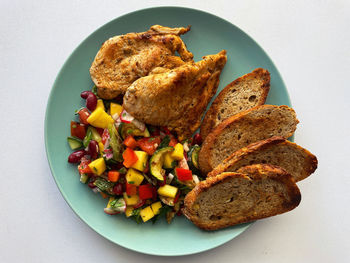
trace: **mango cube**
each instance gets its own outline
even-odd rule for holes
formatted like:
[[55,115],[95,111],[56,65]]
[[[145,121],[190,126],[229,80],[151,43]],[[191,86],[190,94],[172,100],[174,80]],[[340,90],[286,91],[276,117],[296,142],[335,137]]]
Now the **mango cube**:
[[145,222],[154,217],[154,215],[153,211],[150,206],[148,206],[146,207],[140,211],[141,219],[142,217],[143,222]]
[[93,171],[92,172],[98,175],[100,175],[106,170],[106,166],[105,162],[103,158],[99,158],[93,161],[89,164],[88,163],[89,168]]
[[144,178],[144,176],[139,172],[134,169],[130,168],[129,168],[126,175],[126,179],[129,184],[132,184],[138,186],[141,184]]
[[157,202],[156,202],[152,204],[151,205],[152,210],[155,215],[159,214],[160,210],[160,209],[162,206],[161,202],[159,201]]
[[164,157],[163,167],[167,169],[173,168],[174,167],[173,163],[175,160],[175,159],[171,157],[171,153],[166,153]]
[[148,156],[146,152],[142,151],[134,151],[136,155],[138,158],[137,162],[131,166],[131,167],[136,169],[142,172],[144,171],[147,166]]
[[134,209],[132,206],[127,206],[126,211],[125,209],[125,213],[126,217],[130,217],[131,216]]
[[125,201],[127,206],[133,206],[137,204],[138,204],[139,200],[139,196],[137,195],[128,196],[124,191],[123,196],[123,197]]
[[123,109],[122,106],[116,103],[112,103],[114,102],[110,103],[110,115],[112,116],[116,114],[117,112],[118,116],[121,114],[121,113]]
[[98,143],[100,155],[103,155],[104,147],[103,143],[101,142]]
[[175,198],[176,194],[177,194],[178,188],[173,186],[169,185],[166,184],[166,185],[159,187],[157,191],[159,195],[161,195],[167,197]]
[[183,159],[184,157],[184,152],[183,154],[184,150],[183,145],[181,143],[177,143],[174,148],[174,150],[171,154],[171,157],[176,160],[179,161]]
[[104,112],[105,110],[104,104],[102,99],[98,99],[97,102],[96,108],[101,108]]
[[109,123],[114,123],[114,122],[113,118],[109,115],[100,107],[94,110],[88,118],[87,121],[90,124],[95,127],[102,128],[107,128]]

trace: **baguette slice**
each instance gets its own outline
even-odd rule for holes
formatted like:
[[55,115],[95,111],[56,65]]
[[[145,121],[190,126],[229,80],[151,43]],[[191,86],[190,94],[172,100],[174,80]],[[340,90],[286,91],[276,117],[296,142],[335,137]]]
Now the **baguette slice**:
[[200,133],[203,139],[208,135],[211,130],[227,118],[245,110],[264,104],[270,88],[270,75],[268,71],[261,68],[259,68],[235,80],[224,88],[213,102],[210,108],[207,112],[200,127]]
[[271,138],[253,143],[235,152],[227,158],[208,174],[208,177],[212,177],[225,172],[234,172],[244,166],[261,163],[266,163],[282,167],[284,169],[293,177],[296,182],[305,179],[316,170],[318,162],[316,156],[315,156],[307,150],[294,143],[288,141],[282,137],[275,136]]
[[268,217],[283,213],[291,210],[299,205],[301,198],[300,192],[291,175],[281,168],[268,165],[252,165],[240,169],[239,173],[229,172],[220,174],[215,177],[211,177],[201,182],[185,197],[183,213],[190,220],[199,227],[206,230],[214,230],[234,225]]
[[240,113],[227,119],[213,130],[211,132],[204,141],[201,149],[199,153],[199,165],[201,172],[205,175],[211,171],[234,152],[252,143],[275,136],[280,136],[284,138],[289,138],[295,131],[297,123],[299,122],[293,109],[288,107],[289,106],[262,105]]

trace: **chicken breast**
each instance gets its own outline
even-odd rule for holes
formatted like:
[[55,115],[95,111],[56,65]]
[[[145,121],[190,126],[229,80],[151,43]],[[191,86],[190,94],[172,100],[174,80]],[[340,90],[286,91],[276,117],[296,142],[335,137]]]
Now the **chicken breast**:
[[224,50],[217,54],[205,56],[202,60],[196,63],[192,62],[187,63],[181,66],[163,73],[154,74],[138,79],[128,88],[124,98],[123,108],[136,118],[148,124],[159,126],[167,126],[170,130],[174,130],[181,140],[189,138],[199,126],[204,111],[209,102],[216,92],[219,82],[219,78],[222,70],[227,60],[226,51]]
[[[172,69],[182,65],[186,62],[193,61],[193,54],[187,50],[186,46],[179,36],[189,31],[190,27],[171,28],[158,25],[154,25],[148,31],[140,33],[129,33],[125,35],[116,36],[106,41],[98,52],[94,60],[90,69],[90,74],[93,81],[97,87],[98,95],[104,99],[110,99],[114,98],[120,94],[124,94],[129,86],[136,80],[141,77],[147,76],[153,69],[157,68],[157,72],[165,71],[167,69]],[[179,56],[175,56],[175,52],[178,52]]]

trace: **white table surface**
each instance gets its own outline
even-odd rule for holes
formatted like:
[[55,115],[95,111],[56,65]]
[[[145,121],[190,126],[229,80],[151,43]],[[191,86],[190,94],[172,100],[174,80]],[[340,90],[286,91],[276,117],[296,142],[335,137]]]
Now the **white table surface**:
[[[350,262],[350,243],[348,239],[350,232],[350,174],[347,166],[350,162],[349,138],[350,132],[350,87],[349,83],[350,69],[350,4],[349,0],[325,1],[164,1],[72,1],[68,0],[54,1],[24,1],[0,0],[0,69],[1,87],[0,100],[1,140],[0,162],[1,166],[0,201],[0,262],[202,262]],[[295,138],[296,142],[316,154],[319,161],[319,169],[308,179],[299,183],[303,198],[299,207],[290,213],[257,222],[239,237],[218,248],[197,255],[169,258],[150,256],[132,252],[108,241],[93,231],[77,217],[63,199],[51,175],[45,154],[43,126],[45,109],[50,89],[61,66],[72,51],[86,36],[105,23],[122,14],[142,8],[161,5],[185,6],[205,10],[230,21],[252,36],[269,54],[282,74],[300,122]]]

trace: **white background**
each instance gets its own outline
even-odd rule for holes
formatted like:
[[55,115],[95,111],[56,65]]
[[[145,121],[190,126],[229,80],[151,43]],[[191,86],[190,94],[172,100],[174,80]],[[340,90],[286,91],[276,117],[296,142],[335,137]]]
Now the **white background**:
[[[0,164],[0,262],[9,262],[203,262],[350,262],[350,243],[348,239],[350,232],[350,174],[348,166],[350,162],[349,126],[350,76],[350,2],[346,0],[328,1],[211,1],[91,1],[72,1],[68,0],[52,1],[24,1],[0,0],[0,132],[1,137]],[[155,257],[132,252],[108,241],[94,232],[77,217],[63,199],[50,173],[45,153],[43,133],[45,108],[50,90],[58,71],[74,48],[92,32],[105,23],[121,15],[137,9],[161,5],[180,5],[205,10],[232,22],[250,35],[262,46],[275,62],[284,79],[300,122],[295,138],[296,142],[311,150],[319,158],[319,167],[315,174],[299,184],[303,197],[300,206],[290,213],[257,222],[239,237],[218,248],[196,255],[171,258]]]

